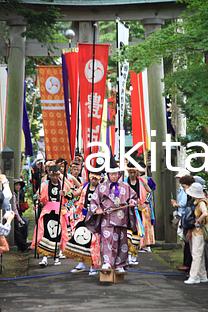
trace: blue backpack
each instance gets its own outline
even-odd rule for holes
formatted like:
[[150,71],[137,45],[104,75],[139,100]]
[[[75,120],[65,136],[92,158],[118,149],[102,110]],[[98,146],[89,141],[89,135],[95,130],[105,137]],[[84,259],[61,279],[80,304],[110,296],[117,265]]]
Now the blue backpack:
[[185,212],[182,216],[181,220],[181,224],[183,228],[183,229],[187,230],[192,229],[195,227],[195,218],[196,220],[194,212],[195,210],[195,206],[193,205],[191,206],[189,206],[185,208]]

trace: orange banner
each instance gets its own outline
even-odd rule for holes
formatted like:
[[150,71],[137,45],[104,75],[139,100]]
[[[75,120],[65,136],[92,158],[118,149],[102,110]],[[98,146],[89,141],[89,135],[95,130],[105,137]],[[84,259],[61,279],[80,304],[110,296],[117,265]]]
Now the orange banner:
[[41,103],[44,132],[44,136],[46,153],[46,159],[54,159],[63,158],[70,162],[70,152],[66,120],[63,89],[62,76],[62,66],[38,66],[38,75],[40,86]]

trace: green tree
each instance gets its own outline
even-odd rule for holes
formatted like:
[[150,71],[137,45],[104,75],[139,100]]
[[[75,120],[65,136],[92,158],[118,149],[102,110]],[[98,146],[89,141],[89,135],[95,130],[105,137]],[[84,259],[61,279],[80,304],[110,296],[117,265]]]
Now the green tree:
[[169,71],[165,78],[165,93],[177,99],[177,104],[181,106],[186,115],[188,121],[187,126],[187,140],[191,141],[196,140],[208,141],[208,100],[207,96],[208,84],[208,69],[206,59],[208,48],[208,2],[201,0],[182,0],[181,2],[187,5],[187,8],[179,19],[170,23],[160,30],[152,34],[142,42],[135,46],[129,47],[127,54],[133,68],[138,72],[153,63],[160,62],[161,57],[168,58],[174,66],[174,70]]
[[[19,0],[8,0],[4,2],[4,9],[10,13],[14,11],[25,20],[27,25],[26,32],[21,35],[25,36],[28,39],[36,39],[49,47],[49,55],[46,57],[26,57],[26,103],[28,115],[29,116],[32,138],[34,152],[36,153],[38,147],[37,142],[39,138],[39,132],[42,127],[42,118],[39,92],[36,83],[36,69],[37,65],[55,64],[59,61],[58,58],[51,57],[50,53],[53,49],[56,42],[63,42],[67,40],[63,35],[63,29],[67,27],[69,23],[65,24],[58,22],[60,14],[57,8],[51,5],[47,6],[47,11],[39,11],[29,8]],[[1,27],[0,36],[7,42],[9,37],[8,34],[8,27],[5,22],[1,22]],[[7,62],[6,58],[4,62]]]

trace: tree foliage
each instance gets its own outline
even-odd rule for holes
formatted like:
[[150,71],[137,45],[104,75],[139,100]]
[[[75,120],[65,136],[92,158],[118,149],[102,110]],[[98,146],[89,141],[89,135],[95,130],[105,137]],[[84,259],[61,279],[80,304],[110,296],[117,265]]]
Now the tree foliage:
[[[42,127],[42,118],[40,102],[40,97],[36,83],[36,69],[37,65],[56,64],[57,58],[51,57],[50,53],[53,49],[54,45],[57,41],[62,42],[66,40],[63,34],[63,24],[58,21],[60,13],[56,6],[49,5],[45,11],[41,11],[28,7],[19,0],[6,0],[3,4],[3,8],[9,14],[14,11],[19,17],[19,19],[26,23],[26,31],[22,35],[29,39],[36,39],[40,42],[46,44],[49,48],[49,55],[46,57],[26,57],[26,103],[28,115],[29,118],[32,136],[33,148],[36,153],[37,149],[37,142],[39,138],[39,132]],[[5,23],[1,23],[1,28],[0,35],[7,43],[9,36],[8,27]]]
[[165,78],[165,93],[170,94],[172,97],[177,99],[177,103],[181,106],[187,118],[187,135],[186,140],[190,141],[197,140],[208,141],[208,99],[207,95],[208,85],[208,66],[205,59],[208,51],[208,2],[203,0],[181,0],[180,2],[186,4],[187,7],[179,19],[170,23],[163,28],[151,34],[146,40],[135,46],[129,47],[127,55],[131,63],[131,67],[139,71],[152,64],[161,61],[161,57],[171,60],[173,68]]

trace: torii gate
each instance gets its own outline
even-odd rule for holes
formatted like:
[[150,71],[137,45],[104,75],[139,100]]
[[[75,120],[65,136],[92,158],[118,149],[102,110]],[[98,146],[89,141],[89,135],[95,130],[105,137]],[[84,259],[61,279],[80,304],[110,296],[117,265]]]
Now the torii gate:
[[[147,36],[162,26],[167,19],[176,19],[184,8],[184,5],[176,4],[176,0],[88,0],[66,0],[42,1],[24,0],[20,3],[26,7],[36,10],[41,10],[45,11],[49,5],[57,6],[61,13],[61,21],[73,21],[76,28],[76,40],[80,42],[92,42],[92,21],[100,21],[115,20],[118,16],[123,20],[139,20],[143,23]],[[14,150],[14,177],[18,179],[20,172],[21,142],[22,116],[22,110],[25,70],[25,56],[43,56],[48,55],[47,48],[38,42],[32,41],[28,41],[20,35],[26,30],[26,24],[22,17],[18,15],[13,11],[6,11],[5,2],[0,4],[0,20],[8,21],[9,29],[10,43],[9,47],[8,70],[8,99],[6,121],[6,145]],[[173,241],[173,236],[169,224],[169,213],[165,212],[169,205],[170,190],[166,184],[164,177],[164,153],[161,142],[165,141],[166,128],[165,109],[164,97],[162,97],[163,85],[161,81],[164,75],[163,70],[163,63],[151,65],[148,69],[148,80],[151,129],[157,130],[157,171],[153,176],[157,185],[157,189],[155,193],[156,203],[157,239],[163,240],[165,236],[166,241]],[[0,47],[4,55],[6,47],[0,43]],[[54,54],[59,55],[63,46],[59,47]],[[164,201],[164,194],[166,194],[166,198]]]

